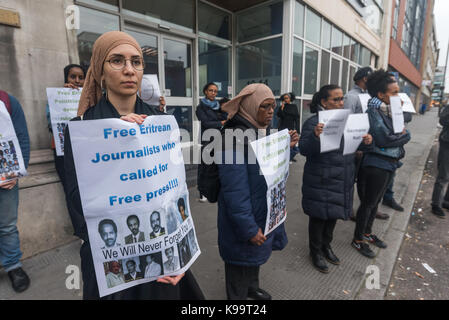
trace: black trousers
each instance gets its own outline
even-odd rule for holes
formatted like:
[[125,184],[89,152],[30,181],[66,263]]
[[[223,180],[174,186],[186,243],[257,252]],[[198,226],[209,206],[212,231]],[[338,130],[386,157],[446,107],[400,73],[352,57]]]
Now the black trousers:
[[64,193],[66,188],[65,177],[64,160],[64,156],[57,156],[56,151],[57,150],[53,149],[54,159],[55,164],[55,168],[59,177],[64,190]]
[[254,290],[259,288],[259,272],[260,266],[250,267],[231,264],[225,262],[225,268],[226,290],[228,300],[247,300],[249,290]]
[[379,203],[383,196],[387,188],[391,178],[394,172],[374,167],[362,167],[359,172],[357,184],[357,188],[361,203],[357,213],[356,227],[354,234],[354,240],[363,241],[363,234],[371,234],[373,225],[377,211]]
[[326,248],[330,248],[330,245],[333,239],[333,234],[337,221],[338,220],[323,220],[315,218],[309,217],[309,243],[310,253],[314,255],[322,255],[322,249]]

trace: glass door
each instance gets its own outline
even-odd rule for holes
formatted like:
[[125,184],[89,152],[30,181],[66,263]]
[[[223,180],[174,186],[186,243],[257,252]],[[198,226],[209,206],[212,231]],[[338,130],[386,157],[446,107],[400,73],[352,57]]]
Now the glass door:
[[342,61],[341,59],[334,56],[332,56],[331,59],[331,71],[330,84],[336,85],[340,86],[341,82],[340,81],[341,77],[341,73]]

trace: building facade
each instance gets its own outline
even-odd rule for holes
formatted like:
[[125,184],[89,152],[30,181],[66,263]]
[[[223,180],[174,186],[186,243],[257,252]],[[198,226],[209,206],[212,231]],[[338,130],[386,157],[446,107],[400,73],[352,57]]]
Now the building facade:
[[[115,30],[125,31],[135,37],[143,49],[146,66],[145,73],[158,75],[160,86],[167,103],[167,113],[174,115],[180,126],[190,133],[189,138],[182,142],[185,149],[198,145],[199,126],[195,119],[195,109],[202,95],[202,87],[209,82],[215,82],[219,89],[218,97],[232,97],[249,83],[266,83],[277,97],[286,92],[294,92],[297,98],[296,102],[303,122],[310,116],[309,103],[313,94],[323,85],[331,83],[340,85],[346,93],[352,86],[352,77],[361,66],[387,67],[390,42],[392,0],[269,0],[154,0],[150,1],[128,0],[0,0],[0,8],[16,13],[20,18],[20,26],[0,25],[0,41],[5,51],[0,51],[0,61],[7,61],[0,77],[0,87],[16,96],[22,104],[27,118],[31,139],[32,154],[28,177],[23,179],[21,193],[22,230],[34,220],[35,211],[43,212],[41,219],[55,221],[53,228],[36,227],[35,234],[48,233],[50,238],[38,241],[23,233],[26,255],[34,254],[72,239],[63,193],[53,166],[49,135],[45,117],[46,87],[63,86],[63,67],[70,63],[79,63],[88,67],[94,41],[105,32]],[[37,205],[31,200],[36,197],[43,200]]]

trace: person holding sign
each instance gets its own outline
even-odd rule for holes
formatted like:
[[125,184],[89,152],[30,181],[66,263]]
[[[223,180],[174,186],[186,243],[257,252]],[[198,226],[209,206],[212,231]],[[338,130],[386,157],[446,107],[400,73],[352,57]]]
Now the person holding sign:
[[[135,39],[124,32],[112,31],[104,34],[98,38],[94,44],[90,67],[87,74],[79,105],[78,117],[71,120],[73,121],[113,118],[136,123],[140,125],[148,115],[163,115],[159,108],[147,105],[137,96],[143,75],[144,63],[141,48]],[[83,278],[83,299],[99,299],[99,292],[86,222],[83,213],[70,136],[70,130],[65,131],[65,163],[67,190],[66,192],[69,212],[72,218],[76,235],[85,241],[81,248],[81,266]],[[101,299],[205,299],[193,275],[189,270],[184,273],[178,276],[162,277],[156,281],[144,283],[103,297]]]
[[396,81],[392,79],[388,72],[381,69],[371,74],[368,80],[367,85],[369,93],[373,98],[369,100],[367,113],[369,118],[370,126],[370,132],[374,140],[374,145],[372,149],[365,153],[361,166],[357,183],[358,192],[361,202],[360,206],[357,212],[356,224],[352,246],[363,255],[369,258],[374,258],[375,254],[370,248],[367,242],[381,248],[386,248],[387,244],[380,240],[376,235],[372,233],[372,227],[379,204],[384,194],[393,173],[402,165],[399,160],[405,156],[404,145],[410,141],[410,134],[405,129],[399,134],[394,133],[390,99],[399,95],[399,87]]
[[344,108],[351,110],[351,113],[356,114],[363,113],[365,108],[363,107],[362,102],[360,95],[367,93],[367,89],[366,85],[368,77],[373,71],[371,67],[365,67],[358,70],[355,74],[353,78],[355,84],[352,90],[347,93],[344,98]]
[[[55,143],[56,144],[58,140],[58,135],[63,135],[64,123],[58,123],[58,132],[53,132],[52,127],[49,104],[47,102],[46,109],[46,115],[48,126],[49,131],[51,135],[51,146],[53,150],[54,156],[55,166],[56,170],[64,189],[65,189],[64,157],[65,156],[57,156]],[[78,90],[83,87],[85,79],[85,71],[83,67],[77,64],[69,64],[64,69],[64,88],[70,88],[76,90]]]
[[[281,105],[276,113],[280,120],[278,128],[279,132],[285,129],[291,130],[295,130],[299,133],[300,122],[301,122],[299,113],[297,105],[293,104],[296,98],[293,93],[287,93],[280,96]],[[295,157],[299,152],[299,149],[296,145],[290,151],[290,162],[296,162]]]
[[[232,144],[228,141],[223,141],[223,153],[216,152],[215,156],[219,161],[218,168],[220,184],[220,189],[218,199],[218,241],[220,256],[224,260],[227,298],[231,300],[245,300],[249,297],[258,300],[268,300],[272,297],[265,291],[259,287],[259,270],[261,265],[267,262],[273,250],[281,250],[287,245],[287,237],[283,223],[271,233],[265,236],[263,231],[267,218],[267,184],[264,176],[260,174],[260,167],[256,160],[250,157],[250,140],[270,134],[268,129],[274,114],[275,98],[270,88],[263,84],[252,84],[247,86],[233,99],[223,105],[222,110],[228,113],[228,120],[225,125],[225,135],[231,134]],[[291,131],[290,147],[294,146],[299,139],[296,131]],[[233,136],[239,132],[244,133],[246,138],[239,139]],[[225,149],[228,142],[230,149]]]
[[[324,123],[318,123],[318,111],[343,109],[343,90],[337,85],[328,85],[321,88],[313,97],[310,107],[311,111],[316,114],[307,120],[303,126],[299,143],[300,153],[307,158],[303,173],[302,198],[302,205],[304,213],[309,216],[309,242],[310,254],[313,266],[322,273],[328,273],[329,269],[325,260],[335,265],[339,265],[340,261],[331,248],[334,230],[338,219],[348,220],[352,212],[355,169],[355,154],[343,155],[343,140],[339,149],[327,152],[321,153],[321,147],[320,138],[323,133]],[[372,142],[372,136],[368,134],[363,136],[363,144],[369,146]]]

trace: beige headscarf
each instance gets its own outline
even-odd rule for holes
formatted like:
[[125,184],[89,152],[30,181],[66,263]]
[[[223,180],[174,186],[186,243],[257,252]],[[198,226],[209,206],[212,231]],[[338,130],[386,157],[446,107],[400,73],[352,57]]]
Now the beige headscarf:
[[84,114],[87,109],[97,104],[102,97],[101,82],[101,78],[103,71],[103,65],[110,51],[116,47],[123,44],[128,44],[134,46],[139,52],[142,55],[141,47],[133,37],[123,32],[117,31],[113,31],[102,34],[94,43],[90,66],[87,73],[80,100],[77,115],[80,116]]
[[266,129],[268,126],[261,126],[256,120],[259,107],[263,101],[270,98],[275,99],[275,98],[270,88],[264,84],[251,84],[243,88],[241,92],[235,97],[231,100],[223,105],[221,109],[228,114],[228,119],[234,118],[233,117],[238,114],[247,120],[258,129]]

